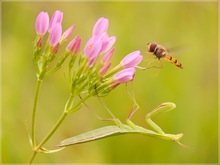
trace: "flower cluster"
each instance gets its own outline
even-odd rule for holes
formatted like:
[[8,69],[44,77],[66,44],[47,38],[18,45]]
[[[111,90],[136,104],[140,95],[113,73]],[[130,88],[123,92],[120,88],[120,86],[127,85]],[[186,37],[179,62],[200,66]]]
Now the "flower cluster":
[[[38,77],[42,79],[44,76],[54,72],[59,69],[68,56],[70,56],[69,67],[71,89],[71,93],[76,96],[87,92],[90,96],[95,94],[104,95],[110,92],[114,88],[120,84],[133,80],[136,69],[135,68],[142,60],[143,56],[140,55],[140,51],[135,51],[131,53],[126,56],[122,60],[119,65],[111,69],[110,68],[112,64],[111,59],[116,49],[113,46],[116,40],[116,36],[109,36],[107,31],[109,24],[109,20],[103,17],[99,19],[95,24],[93,29],[91,38],[89,38],[84,47],[82,55],[80,53],[81,39],[78,34],[73,40],[69,42],[64,53],[60,56],[58,61],[56,65],[52,69],[48,70],[49,66],[54,59],[57,53],[59,48],[65,41],[69,39],[75,27],[75,25],[70,26],[62,35],[62,25],[63,13],[60,11],[56,11],[50,21],[47,12],[40,12],[37,17],[35,25],[36,29],[37,37],[35,41],[35,50],[34,59],[35,65],[37,69]],[[49,34],[45,50],[41,55],[40,53],[42,48],[43,42],[43,36],[48,32]]]
[[[117,37],[108,35],[109,19],[102,17],[96,22],[93,28],[92,34],[81,51],[81,39],[79,35],[76,35],[67,45],[65,50],[59,55],[59,49],[71,36],[74,30],[75,25],[70,26],[66,31],[62,33],[62,27],[63,13],[57,9],[50,20],[48,12],[40,12],[37,17],[35,24],[36,32],[37,36],[34,42],[34,55],[33,59],[37,75],[37,82],[33,107],[31,131],[29,139],[32,147],[33,153],[29,163],[30,165],[34,160],[37,153],[52,153],[60,151],[62,148],[52,150],[48,150],[44,147],[45,143],[49,140],[59,127],[66,117],[68,115],[79,110],[86,100],[92,96],[104,96],[106,95],[119,85],[133,80],[136,70],[138,64],[142,61],[143,57],[140,53],[140,51],[135,51],[130,53],[123,58],[118,65],[112,68],[112,57],[115,51],[114,44]],[[69,98],[65,104],[63,112],[56,123],[41,142],[37,143],[35,132],[36,120],[36,113],[40,88],[43,80],[47,76],[54,73],[61,68],[63,64],[69,58],[69,66],[68,64],[70,92]],[[165,134],[160,127],[155,124],[151,119],[152,115],[163,111],[167,111],[175,108],[175,104],[167,102],[162,104],[157,107],[146,116],[146,120],[154,131],[148,130],[138,126],[129,120],[138,108],[135,98],[130,94],[134,104],[127,120],[127,125],[121,123],[120,120],[115,117],[108,108],[106,108],[117,126],[110,126],[91,131],[78,136],[62,141],[60,147],[64,147],[78,143],[80,143],[98,139],[101,137],[106,137],[115,134],[128,132],[133,133],[142,133],[146,135],[150,135],[178,142],[182,136],[182,134],[175,135],[169,134]],[[112,134],[108,134],[108,130],[117,130]],[[45,39],[46,33],[48,33],[47,40]]]
[[[140,55],[140,51],[135,51],[125,56],[119,64],[115,67],[111,68],[112,63],[111,59],[115,51],[114,44],[116,40],[116,36],[109,36],[107,30],[108,30],[109,22],[107,18],[101,17],[95,24],[91,36],[86,43],[82,51],[81,49],[81,39],[79,35],[76,35],[67,45],[65,50],[60,54],[60,48],[71,36],[74,30],[75,25],[70,26],[65,32],[62,32],[62,27],[63,13],[57,9],[50,20],[48,12],[40,12],[37,17],[35,24],[36,32],[37,36],[34,42],[34,52],[33,59],[37,75],[37,81],[34,101],[33,106],[32,121],[30,142],[34,152],[30,161],[30,165],[35,158],[36,154],[39,152],[50,153],[59,151],[61,149],[53,150],[42,149],[44,144],[48,141],[61,124],[67,115],[72,113],[78,111],[85,101],[92,96],[98,95],[99,96],[104,96],[108,94],[118,85],[134,80],[135,71],[136,71],[135,67],[140,63],[143,57]],[[68,67],[69,75],[70,95],[64,107],[64,111],[55,125],[42,141],[38,145],[36,142],[35,130],[36,120],[36,113],[40,87],[45,77],[54,73],[59,70],[67,59],[69,59],[69,63]],[[46,35],[48,39],[44,39]],[[108,112],[113,116],[112,113]]]
[[[51,63],[54,59],[57,53],[60,46],[71,37],[72,34],[75,27],[75,25],[70,26],[62,35],[62,27],[63,13],[57,9],[50,20],[47,12],[43,12],[43,11],[38,14],[35,24],[35,27],[37,36],[34,43],[34,62],[37,72],[38,79],[42,80],[45,76],[54,72],[60,68],[63,63],[69,55],[75,55],[79,53],[80,49],[81,41],[81,37],[77,36],[70,42],[66,48],[66,51],[60,56],[58,61],[56,65],[49,70],[48,69]],[[43,38],[48,31],[48,37],[47,42],[44,50],[42,53],[43,42]]]

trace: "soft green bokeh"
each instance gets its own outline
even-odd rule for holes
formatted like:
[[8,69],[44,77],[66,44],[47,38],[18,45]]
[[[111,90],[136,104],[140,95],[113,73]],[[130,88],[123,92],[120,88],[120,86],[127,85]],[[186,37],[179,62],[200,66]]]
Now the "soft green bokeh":
[[[216,163],[218,159],[218,139],[217,90],[217,69],[218,59],[217,24],[218,6],[217,2],[152,2],[148,1],[136,2],[113,2],[50,2],[46,3],[40,2],[2,2],[2,163],[24,163],[29,160],[32,152],[29,143],[25,124],[26,120],[30,130],[32,108],[36,77],[32,59],[32,43],[35,37],[35,18],[40,11],[47,11],[51,17],[54,11],[58,9],[64,12],[63,29],[66,29],[73,24],[77,24],[73,35],[80,34],[83,40],[83,45],[90,36],[94,24],[98,18],[105,17],[109,19],[109,35],[116,35],[117,39],[115,46],[116,50],[113,59],[115,66],[126,54],[139,49],[145,57],[147,50],[146,44],[153,41],[172,48],[182,46],[181,50],[176,53],[171,54],[179,60],[184,66],[183,71],[166,61],[161,60],[163,65],[163,69],[138,70],[133,83],[137,100],[141,109],[134,115],[133,122],[146,128],[147,124],[144,120],[145,114],[161,103],[169,101],[176,103],[177,108],[173,111],[160,116],[154,120],[168,133],[184,133],[182,143],[186,144],[191,150],[182,147],[175,143],[145,136],[135,135],[123,135],[70,147],[60,152],[53,154],[41,154],[37,155],[35,162],[46,162],[93,163],[136,163]],[[37,138],[39,142],[49,130],[62,112],[64,104],[68,97],[69,91],[66,81],[67,67],[64,67],[55,74],[44,81],[40,94],[37,116]],[[62,139],[112,123],[98,120],[91,112],[84,107],[78,112],[68,117],[57,132],[45,146],[51,148]],[[126,92],[125,85],[120,85],[111,94],[103,99],[112,112],[124,122],[132,106],[132,102]],[[103,117],[109,117],[104,108],[97,98],[92,98],[86,103]],[[142,62],[143,67],[148,62]],[[148,59],[154,57],[149,55]]]

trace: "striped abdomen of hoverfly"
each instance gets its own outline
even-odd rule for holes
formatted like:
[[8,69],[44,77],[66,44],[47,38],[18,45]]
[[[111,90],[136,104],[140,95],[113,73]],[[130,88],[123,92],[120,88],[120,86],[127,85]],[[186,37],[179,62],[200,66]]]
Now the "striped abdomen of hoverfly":
[[167,55],[166,54],[163,58],[171,62],[172,63],[173,63],[178,67],[182,69],[183,69],[183,67],[181,63],[176,59],[171,56]]
[[182,69],[183,69],[183,67],[181,63],[176,59],[169,55],[168,54],[167,48],[166,50],[165,48],[161,46],[156,43],[148,43],[148,52],[153,53],[155,55],[158,60],[160,60],[160,58],[166,59],[167,60],[174,64],[178,67]]

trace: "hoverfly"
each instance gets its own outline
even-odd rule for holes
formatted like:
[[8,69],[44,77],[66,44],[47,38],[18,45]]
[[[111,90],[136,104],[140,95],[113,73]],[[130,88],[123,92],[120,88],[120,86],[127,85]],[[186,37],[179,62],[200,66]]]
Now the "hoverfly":
[[183,69],[183,67],[181,63],[171,56],[169,54],[167,50],[167,49],[162,46],[157,44],[158,43],[149,43],[147,44],[148,48],[148,52],[153,53],[159,61],[162,58],[169,61],[174,64],[179,68]]

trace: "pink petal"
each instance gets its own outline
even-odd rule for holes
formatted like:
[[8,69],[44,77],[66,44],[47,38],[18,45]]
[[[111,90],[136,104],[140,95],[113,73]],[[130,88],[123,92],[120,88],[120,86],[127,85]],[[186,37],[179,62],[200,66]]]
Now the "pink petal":
[[56,10],[53,15],[50,22],[48,31],[50,34],[53,27],[54,26],[58,23],[61,24],[62,22],[63,16],[63,12],[62,12],[58,10]]
[[51,30],[51,33],[49,39],[49,45],[53,47],[59,42],[62,32],[62,28],[61,24],[57,23],[58,24],[55,24]]
[[142,61],[143,57],[143,56],[140,55],[140,51],[137,51],[133,52],[129,54],[125,57],[124,57],[120,63],[124,68],[134,67],[136,66]]
[[84,50],[84,54],[86,57],[87,58],[91,60],[95,59],[99,54],[102,46],[102,42],[100,38],[95,36],[94,36],[88,40],[85,46]]
[[39,35],[43,35],[47,32],[49,25],[49,16],[47,12],[43,12],[43,11],[39,13],[36,19],[35,25],[36,33]]
[[101,19],[100,17],[94,26],[93,31],[93,35],[96,36],[101,36],[102,34],[103,33],[107,31],[108,27],[108,19],[107,19],[103,17],[101,17]]

